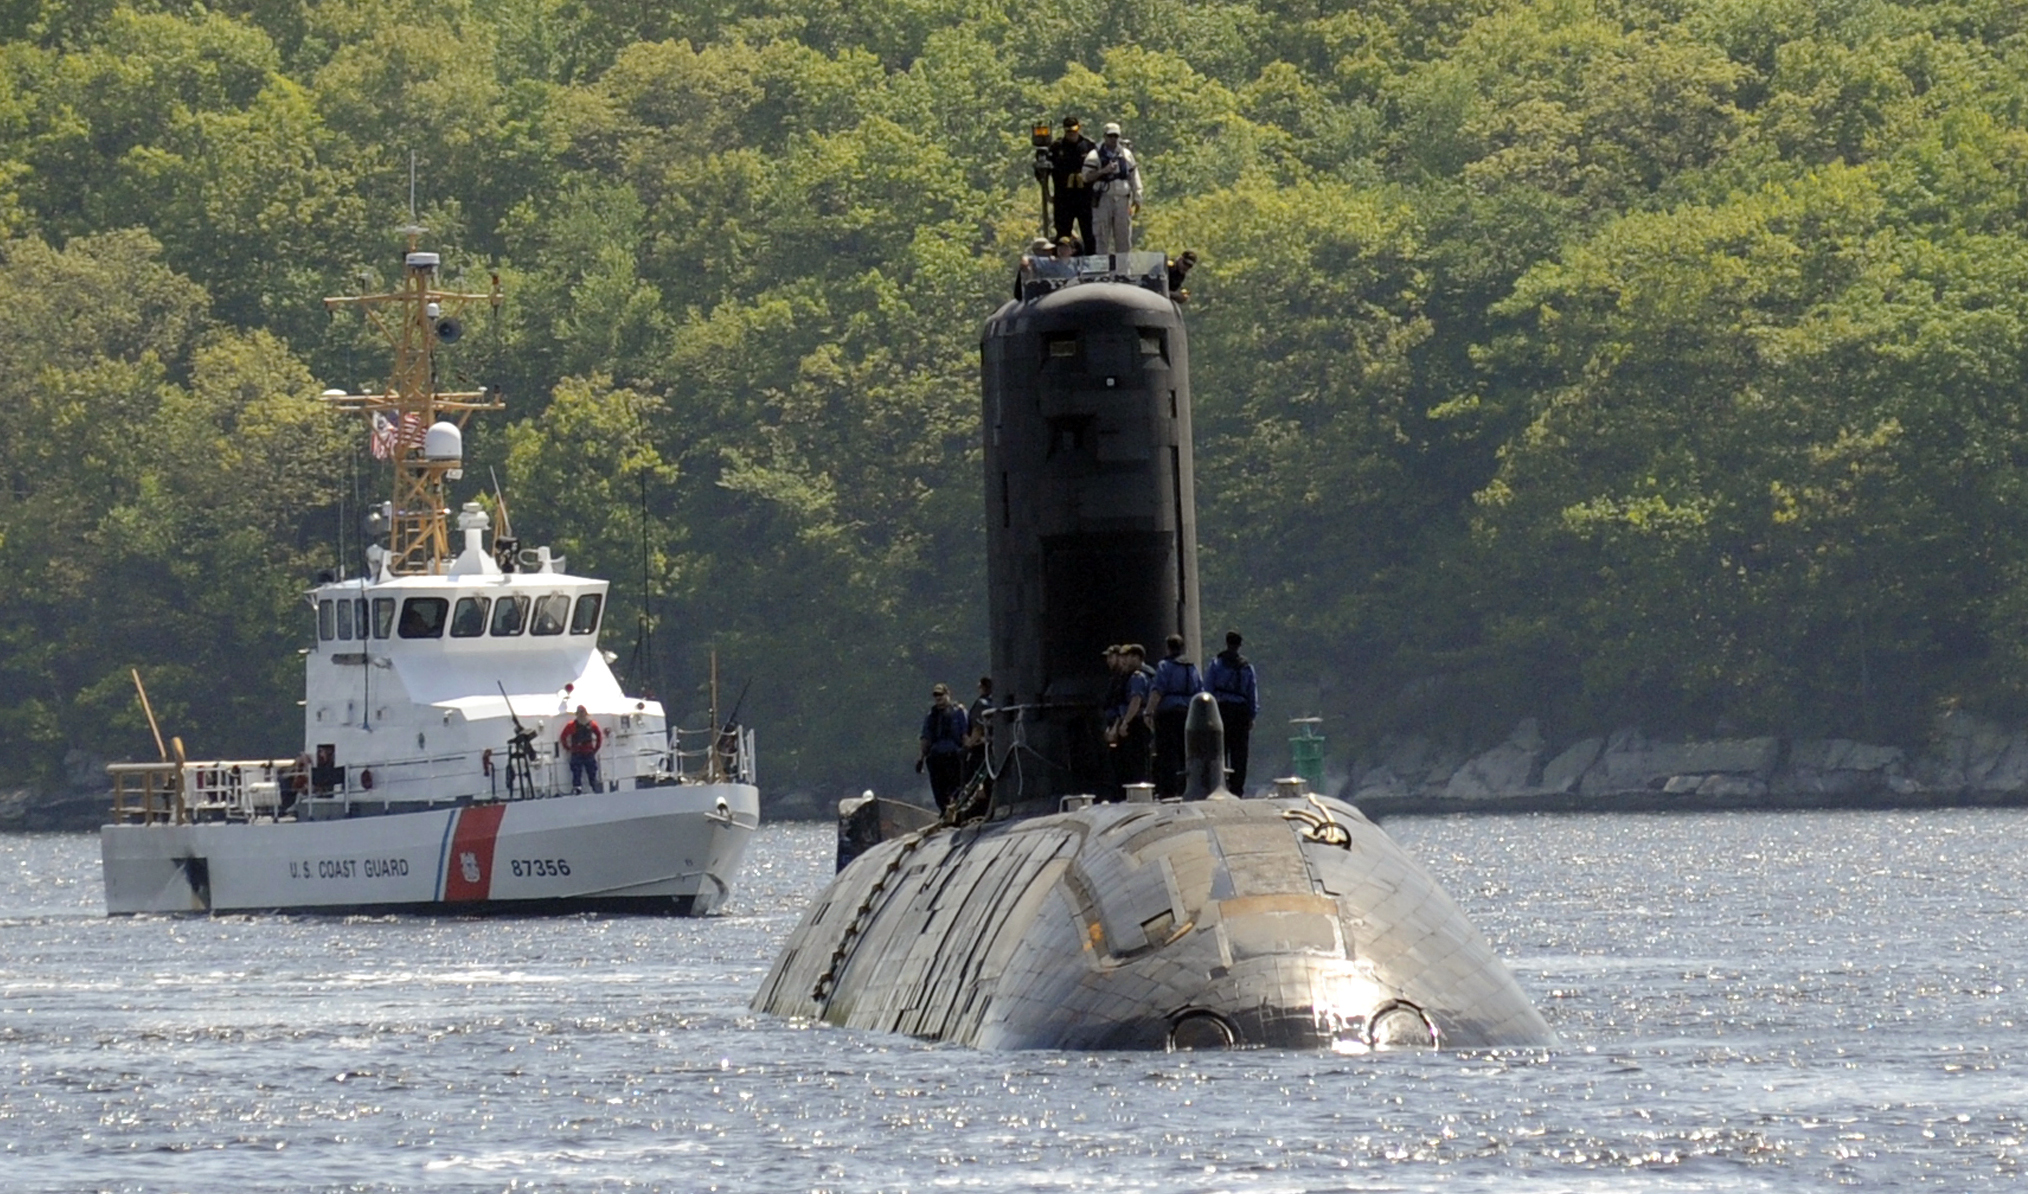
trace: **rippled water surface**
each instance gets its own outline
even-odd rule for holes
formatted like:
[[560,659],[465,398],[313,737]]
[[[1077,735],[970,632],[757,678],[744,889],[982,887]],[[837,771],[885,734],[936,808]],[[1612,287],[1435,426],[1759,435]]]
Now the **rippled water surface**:
[[1433,868],[1500,949],[1564,1040],[1549,1053],[1505,1055],[1082,1055],[985,1053],[756,1017],[744,1006],[805,903],[828,877],[831,831],[825,826],[766,826],[727,915],[703,921],[103,917],[95,837],[0,837],[0,1190],[50,1190],[1234,1190],[1758,1190],[1850,1185],[1971,1189],[2013,1184],[2027,1152],[2025,812],[1970,810],[1919,815],[1874,813],[1393,820],[1388,829]]

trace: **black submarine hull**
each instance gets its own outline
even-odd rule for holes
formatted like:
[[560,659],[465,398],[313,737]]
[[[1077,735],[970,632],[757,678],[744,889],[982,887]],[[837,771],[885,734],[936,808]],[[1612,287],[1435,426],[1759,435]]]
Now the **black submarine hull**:
[[1221,795],[1198,802],[1102,805],[1018,821],[934,829],[875,847],[837,877],[797,927],[753,1002],[757,1010],[986,1048],[1094,1050],[1273,1047],[1357,1052],[1395,1047],[1492,1048],[1548,1045],[1554,1036],[1496,953],[1429,873],[1351,806],[1324,798],[1240,800]]
[[[1001,706],[991,720],[986,783],[962,790],[946,822],[862,849],[839,873],[796,928],[752,1004],[756,1010],[987,1048],[1042,1049],[1517,1047],[1551,1044],[1551,1032],[1497,955],[1428,873],[1352,806],[1297,792],[1243,801],[1223,791],[1222,732],[1214,699],[1197,696],[1186,723],[1187,765],[1171,786],[1189,799],[1091,804],[1092,798],[1148,791],[1123,782],[1136,766],[1105,739],[1106,645],[1183,636],[1191,654],[1200,646],[1188,355],[1180,308],[1168,298],[1161,254],[1027,264],[1020,298],[986,322],[981,344],[992,669]],[[878,802],[841,829],[841,859],[863,848]]]

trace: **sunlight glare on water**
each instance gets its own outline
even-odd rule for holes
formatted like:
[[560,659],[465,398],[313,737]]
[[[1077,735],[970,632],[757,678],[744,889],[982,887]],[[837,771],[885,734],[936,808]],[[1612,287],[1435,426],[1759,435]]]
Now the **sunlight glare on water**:
[[745,1009],[779,944],[828,877],[833,830],[823,825],[764,826],[726,915],[709,919],[104,918],[93,836],[0,836],[0,1190],[1316,1191],[1325,1190],[1765,1190],[1844,1185],[1995,1189],[2019,1179],[2028,1132],[2022,1123],[2025,812],[1965,811],[1396,819],[1387,828],[1433,870],[1510,963],[1563,1039],[1554,1051],[1511,1054],[994,1054],[776,1020]]

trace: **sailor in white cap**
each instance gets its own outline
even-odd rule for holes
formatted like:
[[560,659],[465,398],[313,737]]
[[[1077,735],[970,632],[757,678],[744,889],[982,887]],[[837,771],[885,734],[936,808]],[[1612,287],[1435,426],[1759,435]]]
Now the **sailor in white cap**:
[[1132,251],[1132,216],[1138,213],[1142,196],[1142,187],[1137,164],[1131,149],[1122,141],[1120,125],[1108,122],[1104,127],[1104,137],[1099,146],[1086,156],[1083,175],[1094,195],[1095,248],[1098,253],[1124,254]]

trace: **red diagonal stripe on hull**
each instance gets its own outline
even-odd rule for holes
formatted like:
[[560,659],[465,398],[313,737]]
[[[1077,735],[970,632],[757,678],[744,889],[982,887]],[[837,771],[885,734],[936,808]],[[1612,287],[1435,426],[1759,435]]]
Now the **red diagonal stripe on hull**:
[[460,810],[446,869],[444,900],[448,902],[482,901],[489,898],[497,834],[505,809],[505,805],[490,804],[468,806]]

